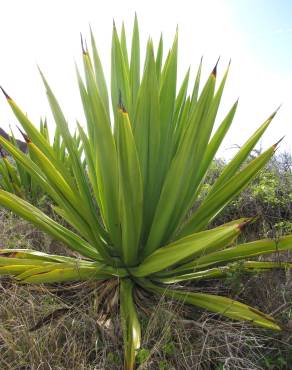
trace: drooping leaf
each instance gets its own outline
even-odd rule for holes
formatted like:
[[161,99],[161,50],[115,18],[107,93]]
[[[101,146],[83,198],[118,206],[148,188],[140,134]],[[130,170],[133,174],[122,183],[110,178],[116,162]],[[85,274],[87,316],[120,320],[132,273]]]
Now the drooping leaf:
[[262,326],[262,327],[278,331],[282,329],[280,327],[273,318],[256,309],[239,302],[226,297],[219,296],[208,294],[187,292],[178,290],[168,289],[143,281],[142,286],[151,291],[168,296],[169,297],[187,304],[193,305],[227,317],[236,320],[248,321],[255,325]]

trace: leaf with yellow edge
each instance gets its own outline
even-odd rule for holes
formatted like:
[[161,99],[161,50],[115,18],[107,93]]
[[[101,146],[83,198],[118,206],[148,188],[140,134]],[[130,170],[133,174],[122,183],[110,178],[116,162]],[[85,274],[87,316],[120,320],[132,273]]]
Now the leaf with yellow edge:
[[195,256],[207,254],[211,251],[220,249],[228,245],[240,234],[243,224],[236,224],[230,226],[222,227],[222,226],[209,230],[193,234],[178,240],[166,246],[160,248],[144,259],[142,263],[138,267],[131,269],[132,275],[139,277],[146,276],[165,269],[174,265],[181,263],[187,259],[194,258]]
[[140,282],[143,287],[152,292],[158,293],[187,304],[193,305],[227,317],[235,320],[248,321],[255,325],[261,326],[268,329],[279,331],[281,328],[271,316],[267,315],[256,309],[242,303],[226,297],[219,296],[201,293],[195,293],[177,290],[169,289],[153,284],[147,281]]

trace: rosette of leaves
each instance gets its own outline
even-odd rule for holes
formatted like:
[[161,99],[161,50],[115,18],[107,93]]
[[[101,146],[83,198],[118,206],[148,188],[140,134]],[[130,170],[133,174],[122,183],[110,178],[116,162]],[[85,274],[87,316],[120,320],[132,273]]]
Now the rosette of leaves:
[[[280,264],[252,261],[252,257],[277,251],[283,251],[292,247],[292,236],[286,236],[278,240],[261,240],[234,246],[235,241],[249,219],[239,219],[209,230],[208,225],[222,210],[256,175],[272,157],[277,145],[272,146],[245,166],[242,165],[274,117],[275,112],[262,124],[224,169],[198,208],[189,216],[189,211],[199,195],[205,174],[232,122],[238,103],[234,103],[215,131],[214,124],[227,76],[229,66],[217,87],[217,65],[212,71],[202,87],[200,81],[202,62],[199,67],[191,94],[188,93],[189,71],[177,90],[177,33],[164,61],[162,37],[155,54],[151,38],[147,44],[145,62],[141,69],[138,23],[135,19],[130,52],[127,47],[124,26],[120,37],[113,26],[111,69],[111,100],[94,38],[91,33],[91,53],[82,45],[84,68],[83,76],[77,67],[78,83],[86,121],[86,130],[78,122],[78,130],[84,154],[82,155],[55,96],[41,72],[52,112],[69,160],[66,166],[55,150],[9,95],[4,92],[8,102],[22,126],[31,158],[24,154],[4,138],[0,138],[1,144],[31,175],[54,202],[55,210],[70,228],[61,225],[21,198],[5,191],[0,190],[0,204],[33,223],[38,227],[62,242],[79,256],[75,258],[41,253],[33,250],[0,249],[0,274],[13,276],[17,281],[36,284],[88,280],[94,280],[106,286],[107,280],[117,279],[119,290],[119,307],[123,332],[125,353],[124,357],[125,369],[133,369],[135,365],[135,354],[140,345],[141,332],[133,290],[140,289],[161,295],[238,320],[244,320],[268,329],[281,330],[274,318],[242,303],[226,297],[183,290],[183,281],[223,277],[235,268],[236,261],[243,261],[242,268],[245,272],[266,271]],[[181,283],[181,288],[172,288],[173,283]]]

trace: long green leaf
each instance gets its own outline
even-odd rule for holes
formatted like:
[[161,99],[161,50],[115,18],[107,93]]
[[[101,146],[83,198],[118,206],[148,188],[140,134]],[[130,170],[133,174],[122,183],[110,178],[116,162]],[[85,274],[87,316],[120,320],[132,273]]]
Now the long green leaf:
[[96,43],[91,29],[90,31],[91,41],[93,56],[94,67],[96,83],[97,83],[99,94],[103,102],[104,107],[108,114],[109,114],[109,100],[107,87],[103,70],[99,56],[96,46]]
[[193,257],[206,254],[224,247],[231,243],[239,234],[242,228],[243,224],[236,224],[231,226],[221,227],[193,234],[160,248],[144,259],[144,260],[138,267],[131,270],[133,275],[139,277],[146,276],[165,269],[175,264],[178,264],[187,259]]
[[131,93],[132,105],[135,110],[138,93],[138,92],[140,84],[140,49],[139,30],[137,16],[135,15],[134,25],[133,29],[132,38],[131,55],[130,68],[130,81]]
[[97,89],[96,82],[93,73],[90,59],[88,53],[83,54],[88,96],[91,110],[91,115],[97,123],[91,128],[94,136],[94,146],[96,176],[98,183],[99,198],[102,205],[101,210],[103,213],[103,219],[107,230],[111,236],[112,241],[118,249],[121,244],[121,239],[119,223],[119,217],[120,213],[119,209],[118,190],[118,163],[116,147],[110,124],[110,119],[105,109]]
[[121,215],[122,251],[123,259],[127,266],[135,265],[137,261],[142,224],[143,208],[143,188],[138,156],[129,118],[128,114],[121,105],[118,112],[117,145],[119,164],[119,186],[121,206]]
[[227,317],[233,319],[243,321],[248,321],[255,325],[261,326],[265,328],[279,331],[281,328],[271,316],[267,315],[256,309],[239,302],[226,297],[219,296],[201,293],[195,293],[176,290],[168,289],[143,281],[142,285],[147,289],[156,293],[162,294],[179,301],[196,306]]
[[202,280],[215,278],[219,278],[228,276],[228,274],[237,272],[238,271],[248,273],[256,273],[269,271],[273,269],[287,269],[292,268],[292,263],[282,262],[269,262],[249,261],[245,261],[242,263],[235,263],[225,266],[216,267],[205,270],[202,270],[191,272],[184,274],[174,274],[167,277],[158,277],[154,279],[157,282],[167,284],[171,284],[186,281]]
[[[80,210],[84,209],[84,218],[87,219],[92,229],[94,235],[96,235],[95,229],[102,236],[100,237],[106,238],[107,234],[96,218],[96,211],[91,194],[91,190],[87,180],[87,177],[82,165],[81,156],[78,150],[78,146],[69,131],[68,125],[61,109],[54,95],[42,73],[41,74],[42,78],[47,91],[48,98],[56,123],[60,130],[70,156],[72,169],[77,185],[79,191],[77,195],[78,203],[72,204],[73,205],[77,204]],[[98,245],[102,244],[97,235],[96,237]]]
[[113,26],[112,47],[112,55],[111,62],[112,60],[111,73],[111,92],[112,100],[113,112],[116,112],[119,102],[119,97],[121,93],[125,106],[130,115],[130,119],[132,115],[131,92],[129,76],[129,71],[127,67],[127,63],[125,58],[123,54],[122,48],[120,43],[115,25]]
[[76,251],[82,255],[94,259],[100,259],[100,256],[96,250],[89,244],[84,240],[79,237],[79,236],[63,226],[59,224],[50,218],[38,209],[27,202],[14,195],[4,191],[0,189],[0,204],[5,207],[11,210],[23,218],[33,223],[43,230],[57,239],[62,241],[72,250]]
[[193,186],[192,181],[196,168],[194,165],[198,160],[194,155],[194,147],[198,139],[196,134],[200,125],[202,125],[209,109],[209,103],[212,99],[215,85],[215,77],[212,72],[203,90],[196,109],[191,116],[182,139],[180,143],[175,156],[172,161],[165,180],[157,206],[150,233],[145,249],[144,256],[148,255],[162,244],[167,242],[173,231],[177,228],[179,219],[183,211],[179,205],[184,202],[191,186]]
[[220,251],[212,253],[207,256],[202,256],[197,260],[195,265],[199,268],[216,264],[227,263],[233,261],[244,259],[261,255],[275,253],[287,250],[292,249],[292,236],[288,235],[277,240],[272,240],[268,239],[260,240],[248,243],[240,244],[234,247],[225,249],[224,251]]
[[160,170],[159,163],[159,147],[160,143],[159,114],[159,87],[156,75],[155,66],[153,45],[150,41],[147,48],[147,57],[141,85],[139,92],[133,126],[136,147],[138,153],[141,172],[143,183],[144,205],[143,224],[144,222],[143,235],[143,242],[148,233],[159,196],[159,186],[157,186],[157,175]]
[[208,196],[209,197],[219,188],[231,178],[237,171],[246,159],[252,150],[264,133],[277,113],[278,109],[254,132],[254,133],[241,148],[234,158],[229,162],[225,168],[212,187]]
[[190,233],[202,230],[237,194],[244,189],[259,171],[264,167],[274,154],[275,146],[273,146],[258,157],[252,161],[240,172],[229,179],[225,184],[218,188],[216,192],[212,193],[212,196],[206,198],[197,210],[193,214],[179,234],[180,237],[187,235]]
[[[52,197],[53,200],[63,208],[63,213],[67,215],[67,221],[70,217],[70,224],[84,237],[88,240],[92,240],[92,236],[91,231],[88,225],[84,219],[80,217],[79,213],[71,205],[65,197],[59,192],[57,188],[54,188],[40,168],[26,155],[16,147],[4,138],[0,136],[0,142],[9,153],[14,157],[16,161],[20,163],[33,178],[37,180],[38,183],[44,191]],[[55,170],[51,163],[49,167],[53,167],[53,174],[55,173],[56,169]],[[39,149],[34,146],[33,147],[39,152]],[[42,157],[48,160],[43,154],[42,152]],[[56,179],[52,176],[55,182]],[[44,164],[41,162],[42,166]]]

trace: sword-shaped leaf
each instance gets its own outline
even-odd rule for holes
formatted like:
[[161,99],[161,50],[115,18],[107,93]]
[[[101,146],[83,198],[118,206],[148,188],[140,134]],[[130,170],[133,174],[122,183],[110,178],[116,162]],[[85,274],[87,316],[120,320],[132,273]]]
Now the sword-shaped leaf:
[[89,126],[92,125],[91,129],[95,141],[91,144],[94,156],[96,173],[98,184],[99,198],[102,205],[101,210],[103,213],[103,220],[113,242],[118,249],[121,244],[121,239],[119,223],[119,215],[120,217],[118,194],[118,160],[116,147],[110,124],[110,118],[107,113],[101,100],[93,73],[91,62],[88,53],[84,51],[83,55],[88,97],[88,105],[85,109],[90,109],[93,121],[88,122]]
[[13,276],[18,280],[23,282],[38,283],[52,283],[70,281],[91,280],[89,279],[102,280],[114,277],[124,277],[128,275],[127,271],[122,268],[114,268],[99,262],[95,262],[74,258],[47,254],[31,250],[19,249],[8,249],[4,250],[0,250],[0,275],[9,275]]
[[162,34],[161,34],[157,51],[155,63],[156,66],[157,80],[160,81],[161,73],[162,62],[163,54],[163,38]]
[[249,261],[245,261],[239,264],[235,263],[226,266],[216,267],[205,270],[196,271],[196,267],[194,267],[194,272],[190,272],[185,274],[174,274],[167,277],[159,277],[152,279],[155,281],[161,283],[168,284],[172,284],[185,281],[189,281],[210,279],[214,279],[225,277],[229,275],[227,274],[233,273],[238,271],[246,273],[257,273],[269,271],[275,269],[287,269],[292,268],[292,263],[282,262],[269,262]]
[[131,55],[130,68],[130,82],[132,105],[135,110],[136,107],[136,103],[138,95],[138,92],[140,84],[140,49],[139,30],[137,16],[135,15],[134,25],[133,29],[132,38]]
[[125,110],[122,103],[118,110],[117,123],[117,147],[119,162],[119,182],[120,202],[121,206],[120,211],[120,218],[122,238],[122,253],[123,259],[127,266],[134,265],[137,261],[141,233],[143,210],[143,187],[137,151],[128,114]]
[[131,270],[134,276],[140,277],[150,275],[154,273],[165,269],[176,264],[181,263],[187,259],[192,258],[192,259],[196,256],[203,255],[222,248],[228,245],[239,235],[244,224],[237,224],[229,226],[223,227],[222,226],[209,230],[193,234],[160,248],[144,259],[142,263],[137,267]]
[[235,156],[226,166],[221,174],[215,182],[210,191],[207,197],[209,197],[231,178],[235,174],[251,152],[254,147],[262,136],[268,127],[275,116],[279,108],[278,108],[253,134],[241,148]]
[[103,103],[105,109],[108,114],[109,114],[109,100],[107,87],[105,78],[102,66],[96,46],[96,44],[95,39],[93,35],[92,30],[90,30],[91,42],[92,49],[93,55],[94,70],[95,74],[96,83],[98,87],[99,94]]
[[37,208],[33,206],[29,203],[16,196],[15,195],[2,190],[0,190],[0,204],[5,207],[11,210],[23,218],[33,223],[43,230],[57,239],[63,242],[72,250],[76,251],[82,255],[94,259],[100,259],[100,256],[96,249],[76,234],[71,231],[65,227],[59,224],[50,218]]
[[112,44],[112,56],[111,63],[112,61],[111,70],[111,91],[113,112],[116,113],[119,102],[119,95],[121,94],[123,98],[125,106],[130,115],[130,118],[132,118],[131,90],[130,86],[129,73],[126,60],[125,59],[115,25],[115,23],[113,27]]
[[[180,205],[185,199],[192,184],[192,180],[196,171],[196,167],[194,165],[198,159],[194,157],[194,147],[198,139],[197,135],[197,131],[204,121],[208,113],[213,95],[215,84],[215,76],[212,72],[204,88],[199,100],[197,107],[192,114],[186,125],[185,131],[178,146],[177,152],[171,163],[164,182],[159,201],[157,205],[155,214],[147,243],[145,247],[144,254],[146,257],[148,255],[162,244],[167,242],[173,231],[177,228],[179,219],[181,215],[181,209]],[[165,137],[165,133],[162,132],[161,137]],[[162,145],[166,145],[164,141]]]
[[203,229],[236,195],[245,188],[258,172],[264,167],[274,154],[276,146],[272,146],[272,147],[253,160],[242,170],[229,179],[226,183],[217,189],[211,196],[206,198],[199,207],[193,214],[179,233],[180,237],[181,237],[190,233],[199,231]]
[[[96,209],[91,194],[90,186],[87,180],[87,177],[83,167],[77,143],[70,133],[67,122],[61,109],[52,91],[42,73],[41,74],[46,89],[48,98],[56,124],[59,128],[69,154],[70,155],[72,171],[76,180],[78,190],[77,195],[79,204],[77,209],[84,209],[83,217],[88,220],[94,235],[97,229],[99,233],[104,239],[107,236],[105,231],[96,218]],[[100,244],[98,238],[96,242]],[[72,204],[74,206],[76,202]],[[75,189],[74,193],[76,193]]]
[[[149,40],[147,47],[147,56],[142,81],[139,92],[134,120],[132,124],[133,130],[140,166],[143,183],[144,204],[143,225],[144,223],[143,241],[148,234],[157,202],[159,197],[160,189],[157,183],[157,175],[160,171],[159,160],[160,131],[159,124],[159,87],[156,74],[153,45]],[[149,140],[144,140],[146,136]]]
[[281,328],[271,316],[267,315],[256,309],[242,303],[226,297],[219,296],[201,293],[195,293],[176,290],[168,289],[143,281],[141,285],[153,292],[161,294],[184,303],[196,306],[227,317],[235,320],[246,321],[250,322],[255,325],[261,326],[265,328],[279,331]]
[[[243,260],[249,258],[267,254],[276,253],[292,249],[292,236],[288,235],[283,237],[278,240],[274,240],[268,239],[259,240],[247,243],[240,244],[234,247],[230,247],[220,251],[216,251],[197,258],[175,269],[171,272],[174,275],[182,274],[191,272],[195,270],[202,269],[215,265],[225,265],[231,262],[236,261]],[[170,272],[166,272],[159,275],[169,276]]]

